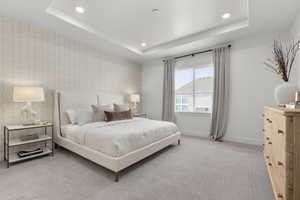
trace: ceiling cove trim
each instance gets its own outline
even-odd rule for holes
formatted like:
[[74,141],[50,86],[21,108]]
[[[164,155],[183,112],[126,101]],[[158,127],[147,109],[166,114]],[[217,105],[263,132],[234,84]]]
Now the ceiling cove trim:
[[140,50],[116,38],[110,36],[86,24],[81,22],[57,9],[53,8],[53,0],[46,10],[46,14],[47,13],[60,19],[68,23],[86,31],[100,38],[105,41],[109,42],[118,46],[126,49],[140,56],[143,56],[159,52],[165,50],[177,47],[191,43],[196,42],[213,37],[221,36],[221,35],[235,31],[236,31],[250,27],[249,5],[249,1],[247,1],[247,14],[248,16],[246,17],[222,26],[218,26],[202,31],[198,32],[185,36],[166,42],[153,46],[147,48],[143,50]]
[[209,29],[186,36],[161,44],[147,48],[147,49],[143,50],[143,53],[146,54],[154,53],[158,51],[164,50],[176,47],[190,43],[203,40],[212,37],[220,36],[220,35],[235,31],[242,30],[240,29],[248,28],[250,24],[249,23],[249,18],[244,18],[223,26],[220,26]]
[[111,37],[107,35],[102,32],[98,31],[90,26],[77,20],[70,16],[56,9],[51,7],[51,5],[46,9],[46,13],[47,13],[60,19],[66,22],[84,30],[92,34],[93,34],[102,39],[109,42],[121,47],[122,47],[134,53],[139,55],[143,55],[143,52],[115,38]]

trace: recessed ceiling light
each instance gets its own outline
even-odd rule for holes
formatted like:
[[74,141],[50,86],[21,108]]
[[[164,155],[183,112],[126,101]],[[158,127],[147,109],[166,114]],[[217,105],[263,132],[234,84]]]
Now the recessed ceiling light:
[[222,17],[223,19],[227,19],[231,17],[231,13],[226,13],[222,15]]
[[156,8],[151,10],[153,11],[151,12],[155,13],[159,12],[159,9]]
[[141,45],[142,47],[146,47],[148,45],[144,42],[142,42]]
[[86,11],[85,10],[84,8],[80,6],[76,6],[75,9],[77,13],[78,11],[78,13],[82,14]]

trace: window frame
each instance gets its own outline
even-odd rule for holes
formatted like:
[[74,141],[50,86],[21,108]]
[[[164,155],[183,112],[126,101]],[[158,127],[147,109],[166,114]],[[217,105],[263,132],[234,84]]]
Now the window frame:
[[[193,71],[193,81],[192,79],[193,85],[192,83],[193,87],[192,94],[191,93],[193,100],[192,108],[193,106],[193,111],[178,111],[176,110],[176,106],[181,105],[179,106],[184,106],[186,104],[182,104],[183,99],[182,97],[186,95],[187,96],[189,95],[187,94],[181,94],[177,95],[181,97],[181,104],[177,104],[176,101],[177,94],[175,89],[175,106],[174,108],[176,115],[177,113],[182,114],[189,114],[187,113],[196,114],[201,114],[210,115],[212,114],[212,110],[209,112],[197,112],[195,111],[196,99],[196,94],[195,89],[196,85],[195,81],[196,75],[196,69],[199,67],[195,66],[197,67],[192,67]],[[211,77],[214,78],[214,75]],[[212,66],[213,68],[214,70],[214,66]],[[175,70],[176,72],[176,68],[175,66]],[[181,108],[180,110],[182,110],[182,107]],[[189,105],[188,103],[187,105]],[[213,92],[212,93],[213,95]]]

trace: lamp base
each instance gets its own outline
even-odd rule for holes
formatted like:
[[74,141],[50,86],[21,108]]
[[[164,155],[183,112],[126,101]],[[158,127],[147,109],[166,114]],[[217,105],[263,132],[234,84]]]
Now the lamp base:
[[34,125],[36,120],[36,117],[37,113],[32,109],[31,102],[28,102],[22,109],[21,111],[22,125],[27,126]]
[[137,108],[137,104],[135,103],[133,103],[131,107],[131,112],[132,114],[136,114],[138,112]]

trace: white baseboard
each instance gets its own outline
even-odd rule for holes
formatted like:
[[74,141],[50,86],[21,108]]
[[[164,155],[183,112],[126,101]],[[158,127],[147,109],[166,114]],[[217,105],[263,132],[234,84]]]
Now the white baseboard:
[[203,138],[204,137],[208,138],[209,136],[210,135],[206,132],[200,132],[194,133],[196,132],[185,131],[181,130],[182,135],[191,136],[199,137]]
[[[255,138],[238,137],[234,137],[226,136],[226,134],[223,140],[226,141],[239,143],[246,144],[257,145],[259,146],[263,144],[263,141],[260,140]],[[183,135],[199,137],[200,138],[207,138],[209,137],[209,133],[205,132],[196,132],[198,133],[186,131],[181,131],[181,132]]]
[[261,146],[264,143],[261,140],[252,138],[236,137],[227,137],[225,136],[223,140],[226,141],[234,142],[239,143],[241,143],[248,144]]

